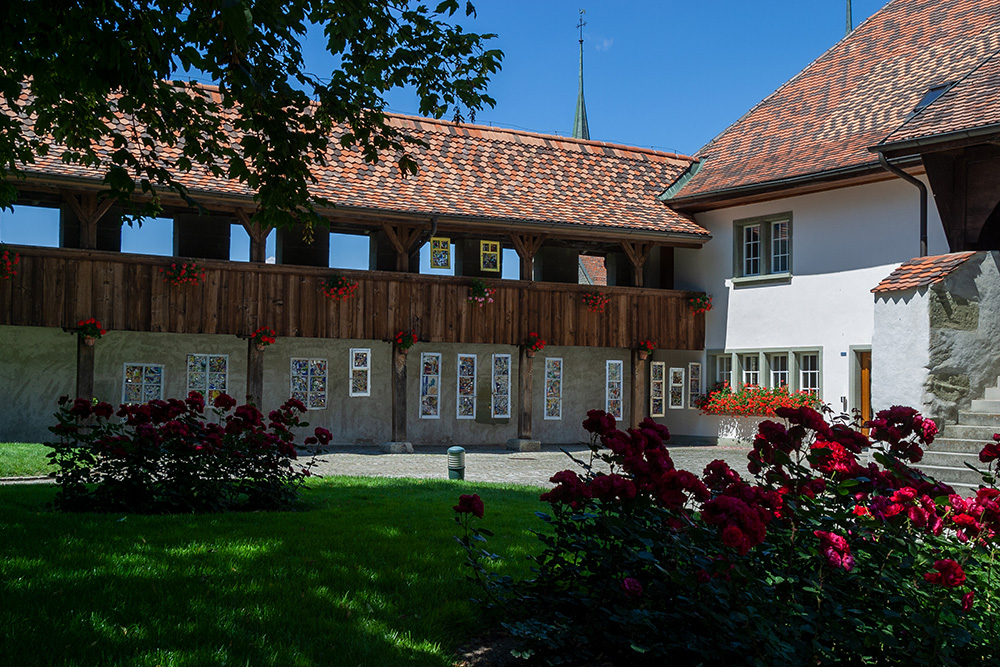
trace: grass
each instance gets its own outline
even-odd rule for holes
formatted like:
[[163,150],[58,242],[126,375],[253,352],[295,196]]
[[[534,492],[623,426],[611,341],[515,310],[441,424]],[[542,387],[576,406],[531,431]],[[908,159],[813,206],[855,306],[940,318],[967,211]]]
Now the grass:
[[460,493],[480,493],[486,504],[486,524],[497,533],[488,548],[502,557],[495,569],[517,576],[527,573],[526,554],[536,549],[530,530],[541,526],[532,512],[542,508],[535,488],[453,482],[358,478],[328,478],[311,483],[298,512],[168,516],[65,514],[50,512],[46,506],[56,490],[50,486],[0,486],[0,651],[4,664],[78,666],[228,666],[452,665],[454,648],[497,622],[469,599],[480,592],[467,578],[463,552],[452,536],[459,532],[451,509]]
[[54,470],[49,464],[46,454],[51,450],[42,444],[32,443],[0,443],[0,478],[8,477],[41,476],[48,474]]

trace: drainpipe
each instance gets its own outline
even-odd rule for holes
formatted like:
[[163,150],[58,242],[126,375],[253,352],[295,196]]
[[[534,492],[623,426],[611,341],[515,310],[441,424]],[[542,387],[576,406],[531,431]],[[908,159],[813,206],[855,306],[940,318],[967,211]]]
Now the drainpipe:
[[928,232],[927,219],[928,194],[926,186],[923,182],[899,168],[889,163],[883,153],[879,152],[878,155],[880,163],[885,169],[917,187],[920,192],[920,256],[923,257],[927,256],[927,236]]

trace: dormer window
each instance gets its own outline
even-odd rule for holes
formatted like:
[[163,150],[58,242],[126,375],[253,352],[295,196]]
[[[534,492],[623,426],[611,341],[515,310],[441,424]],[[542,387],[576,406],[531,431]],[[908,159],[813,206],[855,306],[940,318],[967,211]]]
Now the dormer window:
[[922,111],[936,100],[948,90],[955,82],[944,82],[946,83],[936,84],[930,87],[925,93],[921,99],[911,112],[907,115],[907,119],[911,118]]

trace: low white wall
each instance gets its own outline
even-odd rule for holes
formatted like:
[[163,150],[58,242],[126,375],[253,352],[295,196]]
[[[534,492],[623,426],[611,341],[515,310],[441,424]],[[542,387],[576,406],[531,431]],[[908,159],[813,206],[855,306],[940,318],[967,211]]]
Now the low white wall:
[[872,340],[872,413],[897,405],[910,406],[925,412],[924,389],[928,375],[930,335],[928,321],[928,288],[880,295],[875,301],[875,331]]

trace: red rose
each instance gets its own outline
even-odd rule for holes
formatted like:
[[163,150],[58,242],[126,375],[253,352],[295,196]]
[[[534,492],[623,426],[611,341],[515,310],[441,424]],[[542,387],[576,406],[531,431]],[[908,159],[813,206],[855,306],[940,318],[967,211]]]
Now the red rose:
[[630,577],[626,577],[621,581],[620,586],[623,591],[630,597],[637,598],[641,596],[643,592],[643,587],[637,579]]
[[462,514],[465,513],[470,513],[479,518],[484,517],[484,503],[478,494],[462,494],[459,499],[459,504],[453,507],[454,512]]
[[923,576],[925,580],[931,583],[937,583],[947,588],[952,588],[960,586],[965,582],[966,576],[961,566],[956,561],[949,559],[945,559],[936,561],[933,566],[936,572],[926,573]]

